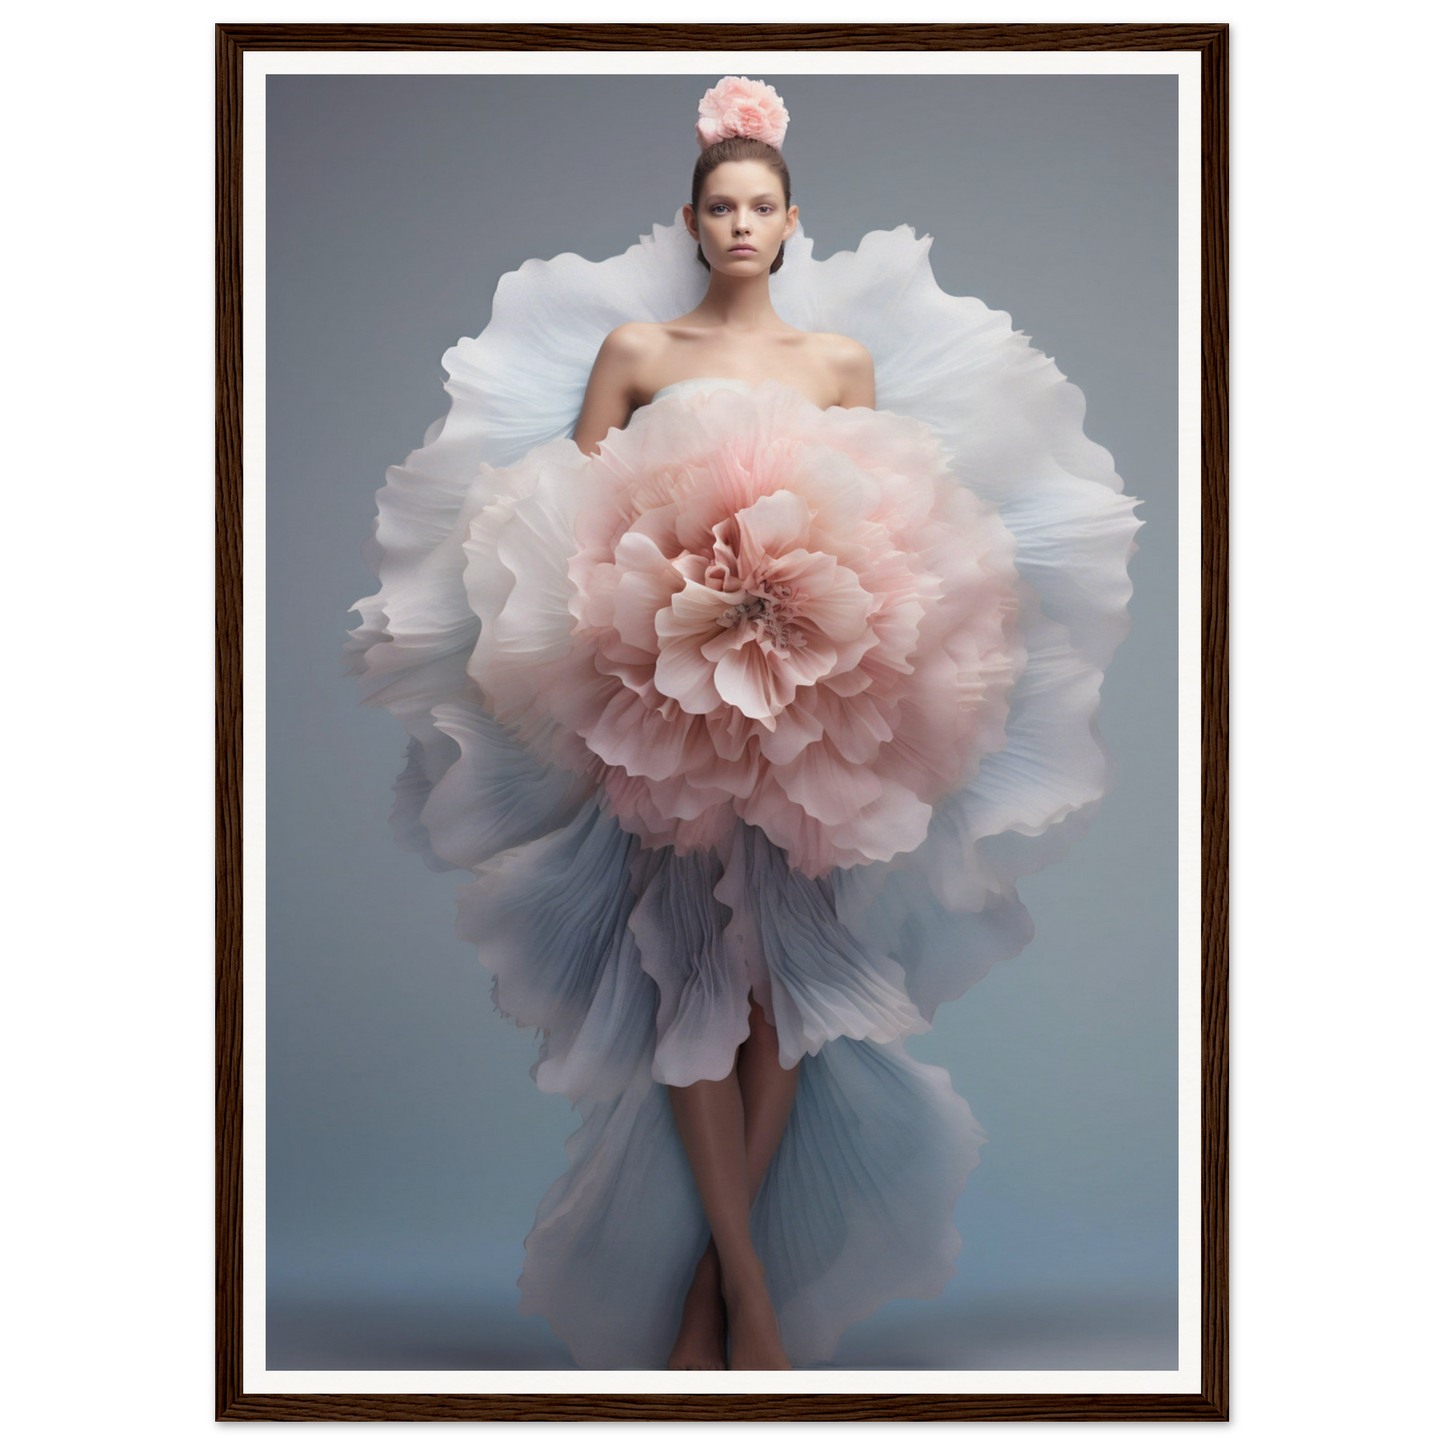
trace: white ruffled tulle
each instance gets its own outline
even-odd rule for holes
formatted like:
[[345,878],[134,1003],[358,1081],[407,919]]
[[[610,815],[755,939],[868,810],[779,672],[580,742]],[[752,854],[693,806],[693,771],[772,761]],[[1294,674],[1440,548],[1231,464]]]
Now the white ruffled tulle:
[[[1005,739],[965,786],[936,805],[923,845],[888,861],[805,878],[757,827],[740,823],[726,849],[687,854],[645,846],[617,823],[595,783],[541,761],[489,716],[467,669],[481,626],[463,571],[501,467],[581,464],[570,435],[601,339],[624,320],[673,318],[697,304],[707,282],[680,218],[598,264],[571,254],[528,262],[500,280],[489,325],[445,354],[451,408],[402,465],[389,469],[367,555],[380,581],[345,649],[366,701],[391,711],[410,736],[391,821],[398,840],[433,868],[470,870],[458,926],[494,975],[495,1006],[543,1037],[535,1081],[576,1101],[584,1122],[567,1144],[569,1167],[541,1201],[521,1281],[523,1311],[544,1313],[582,1367],[661,1368],[707,1228],[671,1118],[666,1085],[723,1076],[746,1029],[750,990],[778,1029],[783,1063],[802,1062],[797,1102],[752,1220],[791,1360],[801,1366],[829,1357],[844,1329],[893,1297],[937,1295],[961,1246],[951,1213],[984,1136],[943,1071],[913,1061],[903,1042],[1032,933],[1014,884],[1065,850],[1108,790],[1111,768],[1095,727],[1102,672],[1125,631],[1136,518],[1108,453],[1083,435],[1083,395],[997,311],[940,290],[912,227],[867,233],[857,249],[818,262],[800,229],[771,285],[775,309],[791,325],[852,335],[874,355],[878,406],[926,422],[939,436],[954,476],[997,508],[1016,542],[1015,565],[1025,586],[1018,627],[1028,658],[1010,696]],[[741,383],[704,377],[680,389]]]

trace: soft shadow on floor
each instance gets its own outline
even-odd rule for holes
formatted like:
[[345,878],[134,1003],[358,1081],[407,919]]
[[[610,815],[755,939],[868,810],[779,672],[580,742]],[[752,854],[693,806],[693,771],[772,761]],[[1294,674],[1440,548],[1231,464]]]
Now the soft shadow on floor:
[[486,1301],[357,1294],[350,1297],[273,1300],[267,1314],[267,1368],[321,1370],[564,1370],[576,1368],[571,1356],[543,1319],[518,1315],[514,1301],[509,1309]]
[[895,1301],[847,1333],[833,1359],[814,1368],[832,1369],[1115,1370],[1172,1370],[1177,1368],[1177,1304],[1173,1285],[1148,1284],[989,1293],[936,1302]]
[[[895,1301],[847,1333],[834,1359],[811,1367],[820,1369],[1165,1370],[1176,1368],[1175,1296],[1171,1285],[1143,1284],[990,1293],[933,1301]],[[514,1301],[360,1294],[325,1298],[273,1298],[268,1314],[267,1368],[275,1369],[340,1370],[566,1370],[576,1368],[569,1353],[541,1318],[518,1315]]]

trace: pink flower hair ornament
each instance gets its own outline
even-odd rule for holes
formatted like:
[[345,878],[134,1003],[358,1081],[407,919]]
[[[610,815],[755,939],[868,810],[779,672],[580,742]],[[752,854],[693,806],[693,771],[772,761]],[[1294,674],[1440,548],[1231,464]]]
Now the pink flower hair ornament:
[[696,135],[702,150],[730,136],[754,137],[780,151],[790,116],[773,86],[741,76],[726,76],[706,92],[700,101]]

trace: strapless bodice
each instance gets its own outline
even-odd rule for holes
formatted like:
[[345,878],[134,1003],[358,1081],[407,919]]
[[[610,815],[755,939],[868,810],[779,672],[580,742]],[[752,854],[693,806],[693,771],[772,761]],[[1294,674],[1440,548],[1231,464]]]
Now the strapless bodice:
[[723,388],[744,391],[750,390],[754,384],[740,379],[724,377],[696,377],[681,380],[661,387],[654,394],[652,401],[655,402],[670,394],[688,391],[710,390],[716,388]]

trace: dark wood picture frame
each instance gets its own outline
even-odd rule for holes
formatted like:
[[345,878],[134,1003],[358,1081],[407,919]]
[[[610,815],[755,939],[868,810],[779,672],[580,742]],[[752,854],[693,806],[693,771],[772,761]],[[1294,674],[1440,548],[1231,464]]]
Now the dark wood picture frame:
[[1198,51],[1201,63],[1201,1388],[1198,1394],[244,1394],[242,1385],[242,58],[246,51],[703,50],[736,48],[738,27],[725,25],[216,25],[216,1418],[219,1420],[1224,1420],[1228,1418],[1227,811],[1228,25],[783,24],[746,27],[749,50]]

